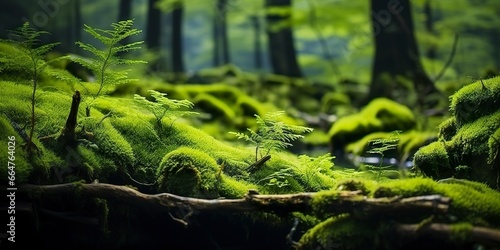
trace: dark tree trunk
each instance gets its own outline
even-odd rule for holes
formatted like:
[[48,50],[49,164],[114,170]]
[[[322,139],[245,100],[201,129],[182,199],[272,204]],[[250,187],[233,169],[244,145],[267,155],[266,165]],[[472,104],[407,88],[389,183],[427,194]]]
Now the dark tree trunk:
[[[283,14],[268,13],[266,17],[267,23],[267,31],[269,42],[270,59],[272,68],[274,73],[291,77],[302,77],[302,73],[297,60],[294,44],[294,39],[291,25],[290,27],[291,11]],[[275,7],[291,8],[291,0],[266,0],[266,8]],[[278,30],[276,30],[276,26],[282,26],[285,22],[287,27],[282,27]]]
[[182,35],[183,9],[184,8],[182,2],[177,1],[174,6],[174,10],[172,12],[172,23],[171,50],[172,70],[175,75],[179,76],[183,74],[185,70],[184,69],[183,50]]
[[216,67],[222,65],[229,64],[230,62],[229,49],[227,33],[227,22],[226,17],[227,17],[226,13],[227,9],[227,0],[217,0],[216,8],[214,18],[213,32],[214,46],[214,66]]
[[161,13],[160,9],[156,8],[156,4],[159,0],[148,0],[148,9],[145,44],[148,48],[152,50],[159,50],[161,43]]
[[251,17],[252,19],[252,24],[254,31],[254,63],[255,69],[259,72],[261,72],[263,67],[262,52],[262,46],[260,37],[261,31],[261,26],[260,19],[258,15],[256,15]]
[[409,0],[371,0],[371,18],[374,31],[375,47],[375,54],[372,71],[372,79],[367,102],[377,97],[386,97],[397,100],[407,98],[406,93],[404,96],[393,94],[398,91],[390,91],[402,87],[398,84],[393,82],[397,81],[397,76],[403,76],[413,82],[413,87],[417,94],[417,101],[419,105],[423,105],[425,97],[438,91],[429,77],[425,72],[421,64],[419,53],[414,34],[414,28]]
[[[119,6],[118,21],[122,21],[131,19],[132,5],[132,0],[120,0]],[[122,40],[123,45],[124,44],[128,44],[129,42],[129,37],[126,38]]]
[[[425,26],[426,30],[430,35],[435,34],[434,25],[434,20],[433,11],[431,3],[431,0],[427,0],[424,5],[424,14],[426,18],[425,19]],[[428,58],[435,59],[436,57],[436,48],[434,44],[427,49],[426,54]]]

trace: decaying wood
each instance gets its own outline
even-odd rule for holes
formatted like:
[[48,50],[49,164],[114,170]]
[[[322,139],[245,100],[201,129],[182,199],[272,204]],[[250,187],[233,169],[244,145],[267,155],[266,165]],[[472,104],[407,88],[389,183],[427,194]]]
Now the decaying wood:
[[70,112],[66,121],[65,127],[64,128],[61,134],[60,138],[64,140],[64,144],[69,146],[72,147],[76,146],[76,139],[75,130],[77,123],[77,118],[79,105],[81,101],[80,91],[75,91],[75,93],[72,98],[72,102]]
[[[432,235],[432,236],[440,239],[447,240],[453,238],[453,226],[448,224],[433,223],[423,226],[416,224],[400,224],[396,225],[396,232],[398,235],[408,239],[413,239],[424,236]],[[500,247],[500,230],[482,227],[472,227],[468,235],[465,239],[460,239],[466,242],[473,242],[485,245],[486,246],[491,246]]]
[[[38,197],[68,194],[77,194],[110,200],[127,204],[163,210],[171,208],[183,208],[188,207],[193,210],[201,211],[236,212],[261,211],[270,211],[278,213],[296,212],[312,212],[312,200],[317,193],[305,193],[272,195],[248,194],[244,197],[239,199],[204,199],[185,197],[167,193],[153,194],[145,194],[128,187],[101,183],[84,184],[80,183],[67,183],[69,184],[50,185],[42,186],[27,184],[19,187],[17,191],[27,193],[36,193]],[[443,213],[447,211],[450,199],[437,195],[423,196],[400,199],[396,198],[391,199],[385,198],[366,198],[357,191],[342,191],[335,199],[331,199],[331,204],[328,213],[337,214],[352,212],[375,213],[387,212],[391,214],[398,214],[411,212],[436,213]]]
[[262,166],[264,165],[264,163],[268,161],[271,157],[270,155],[266,155],[249,166],[248,169],[250,172],[254,171],[258,169]]

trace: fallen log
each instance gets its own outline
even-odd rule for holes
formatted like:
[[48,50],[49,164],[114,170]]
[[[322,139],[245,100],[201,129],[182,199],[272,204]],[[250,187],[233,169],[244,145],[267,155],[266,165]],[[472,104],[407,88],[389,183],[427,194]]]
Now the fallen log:
[[[397,234],[404,239],[414,239],[431,235],[434,237],[445,240],[456,238],[457,233],[453,225],[438,223],[432,223],[424,226],[417,224],[399,224],[395,225]],[[471,226],[463,232],[463,239],[455,239],[464,242],[474,242],[487,246],[500,247],[500,230],[483,227]]]
[[[36,194],[37,197],[73,194],[83,195],[133,205],[165,210],[171,208],[189,208],[196,211],[240,212],[257,211],[268,211],[277,213],[298,212],[309,212],[313,210],[312,201],[318,194],[325,195],[320,193],[305,193],[270,195],[262,195],[251,191],[241,199],[205,199],[184,197],[169,193],[145,194],[128,187],[102,183],[85,184],[81,183],[68,183],[55,185],[36,185],[26,184],[19,187],[18,192]],[[446,213],[451,199],[437,195],[433,195],[405,198],[367,198],[358,191],[339,191],[335,197],[328,200],[328,213],[335,214],[356,212],[371,213],[386,213],[397,214],[420,211],[424,213]]]

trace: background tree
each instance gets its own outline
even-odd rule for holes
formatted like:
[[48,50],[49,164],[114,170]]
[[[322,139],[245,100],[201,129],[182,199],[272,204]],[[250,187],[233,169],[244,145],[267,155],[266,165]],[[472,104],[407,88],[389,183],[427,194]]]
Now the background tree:
[[[418,104],[423,104],[425,97],[438,91],[429,77],[424,70],[420,61],[419,50],[415,38],[411,6],[409,0],[394,1],[390,0],[371,0],[371,20],[373,28],[375,44],[375,52],[372,71],[372,78],[367,102],[377,97],[387,97],[392,99],[407,98],[408,91],[401,81],[398,77],[405,77],[411,81],[414,89],[418,95],[417,100]],[[399,91],[394,91],[402,88],[407,94],[402,95]]]
[[170,52],[172,69],[171,70],[174,75],[174,81],[176,82],[182,80],[182,76],[185,72],[183,55],[183,44],[182,42],[183,38],[182,29],[184,9],[184,5],[182,0],[178,0],[173,3],[172,18],[172,31]]
[[293,77],[302,77],[302,72],[298,63],[294,43],[294,38],[291,23],[292,12],[291,7],[291,0],[266,0],[265,5],[267,12],[266,18],[267,22],[267,31],[269,42],[269,47],[270,59],[273,73]]
[[[120,0],[119,3],[118,20],[116,21],[120,21],[132,19],[132,0]],[[129,39],[128,37],[123,40],[123,43],[129,43]]]
[[160,49],[161,45],[161,32],[162,28],[161,23],[161,11],[156,5],[159,0],[148,0],[148,11],[146,29],[146,37],[145,42],[148,48],[152,50],[156,50]]
[[228,40],[227,31],[227,0],[217,0],[215,6],[214,23],[213,28],[214,50],[214,61],[213,63],[215,67],[222,65],[230,64],[230,57]]

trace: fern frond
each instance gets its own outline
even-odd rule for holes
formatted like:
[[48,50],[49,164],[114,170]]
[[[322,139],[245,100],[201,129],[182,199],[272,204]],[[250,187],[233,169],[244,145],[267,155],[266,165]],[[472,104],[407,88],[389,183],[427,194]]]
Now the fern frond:
[[91,106],[94,101],[111,86],[124,83],[128,83],[137,80],[128,78],[128,74],[129,70],[113,70],[113,67],[122,64],[130,65],[140,63],[146,63],[145,61],[120,58],[117,54],[124,52],[141,49],[139,45],[143,43],[142,41],[121,45],[120,42],[130,36],[139,34],[142,30],[133,29],[133,19],[111,24],[112,29],[108,30],[91,27],[87,25],[84,26],[84,31],[88,33],[101,42],[105,47],[103,50],[99,49],[90,44],[86,44],[79,41],[75,43],[81,48],[93,54],[94,58],[90,59],[84,59],[80,57],[73,57],[74,61],[89,69],[96,77],[96,81],[99,85],[97,91],[89,94],[93,96],[93,101],[87,105],[87,109]]

